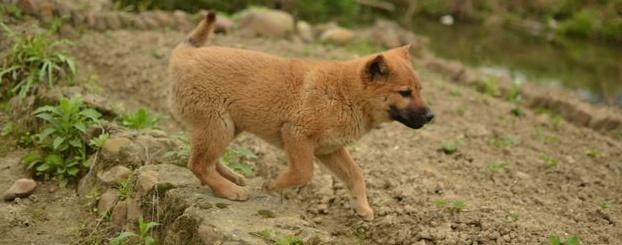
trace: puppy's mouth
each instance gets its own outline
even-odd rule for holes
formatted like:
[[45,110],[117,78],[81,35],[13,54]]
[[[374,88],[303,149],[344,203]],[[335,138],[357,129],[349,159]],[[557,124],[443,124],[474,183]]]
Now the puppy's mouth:
[[397,121],[410,128],[417,129],[422,128],[425,124],[429,122],[428,118],[425,112],[421,113],[415,110],[411,110],[399,109],[395,106],[391,106],[389,110],[389,114],[391,119]]

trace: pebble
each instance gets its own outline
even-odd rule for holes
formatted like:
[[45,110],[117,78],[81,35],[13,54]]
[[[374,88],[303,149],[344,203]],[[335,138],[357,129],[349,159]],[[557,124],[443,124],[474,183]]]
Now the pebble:
[[30,179],[23,178],[16,181],[15,181],[13,185],[4,193],[3,198],[6,201],[11,201],[18,197],[21,198],[27,197],[33,193],[37,185],[37,184],[34,180]]

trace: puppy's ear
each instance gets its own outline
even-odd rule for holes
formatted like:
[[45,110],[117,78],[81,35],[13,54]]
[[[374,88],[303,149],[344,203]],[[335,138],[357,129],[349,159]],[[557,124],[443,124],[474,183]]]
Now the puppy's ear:
[[382,79],[387,77],[389,73],[389,70],[385,60],[385,57],[381,54],[379,54],[372,58],[373,59],[368,60],[363,71],[363,76],[366,80],[373,81],[378,81]]
[[410,50],[412,45],[410,44],[406,44],[406,45],[399,47],[393,49],[392,52],[393,51],[399,55],[399,56],[404,58],[408,60],[410,60],[411,57],[410,52],[411,54]]

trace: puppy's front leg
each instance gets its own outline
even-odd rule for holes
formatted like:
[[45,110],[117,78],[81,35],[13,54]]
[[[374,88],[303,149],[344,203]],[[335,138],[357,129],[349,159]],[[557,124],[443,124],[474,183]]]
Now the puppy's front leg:
[[336,176],[344,182],[350,191],[351,195],[351,204],[357,214],[365,220],[372,220],[374,216],[373,211],[369,205],[366,192],[366,187],[362,171],[358,165],[354,161],[346,149],[342,147],[334,152],[326,155],[319,155],[317,156],[325,166],[331,170]]
[[281,173],[275,180],[266,183],[265,188],[269,191],[274,191],[289,187],[306,185],[311,181],[313,174],[313,162],[314,144],[309,138],[304,135],[299,134],[294,126],[289,125],[285,125],[281,131],[282,138],[284,143],[283,147],[288,157],[289,163],[288,168]]

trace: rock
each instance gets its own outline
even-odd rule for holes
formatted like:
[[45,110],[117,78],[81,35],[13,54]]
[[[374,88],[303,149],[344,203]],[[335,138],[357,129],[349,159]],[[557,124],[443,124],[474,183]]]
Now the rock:
[[115,185],[119,184],[128,179],[132,172],[133,171],[124,166],[118,165],[117,165],[108,170],[107,171],[98,173],[98,179],[103,182],[110,185]]
[[171,164],[158,164],[156,165],[147,165],[142,167],[138,170],[137,187],[138,192],[143,195],[151,191],[154,187],[159,188],[163,192],[169,189],[190,186],[199,186],[200,182],[189,169]]
[[16,198],[22,198],[27,197],[33,193],[37,185],[37,184],[34,180],[30,179],[23,178],[16,181],[15,181],[11,187],[4,193],[3,198],[6,201],[11,201],[15,199]]
[[65,24],[60,27],[59,32],[60,36],[66,38],[73,39],[79,37],[78,34],[72,26],[70,25]]
[[218,15],[216,21],[215,30],[213,30],[217,33],[229,33],[233,27],[234,26],[234,22],[232,20],[225,16],[221,15]]
[[136,224],[139,219],[139,217],[143,216],[142,211],[140,207],[140,205],[137,199],[133,198],[129,198],[126,200],[127,206],[127,223],[132,224]]
[[248,9],[241,14],[240,23],[240,27],[245,31],[254,35],[258,35],[270,37],[280,38],[284,37],[293,32],[294,28],[294,20],[292,16],[285,12],[277,10],[259,9]]
[[16,4],[21,10],[27,14],[34,15],[38,13],[39,7],[37,3],[39,2],[35,0],[18,0]]
[[312,28],[310,24],[304,21],[298,21],[296,25],[296,29],[298,34],[302,39],[303,41],[308,42],[313,41],[314,37]]
[[341,27],[337,27],[335,28],[329,29],[324,32],[320,37],[321,42],[325,42],[338,45],[344,45],[349,43],[354,37],[354,33],[351,31],[347,29]]
[[105,215],[109,212],[114,208],[118,198],[118,191],[115,189],[108,189],[106,192],[101,195],[98,203],[97,210],[99,215],[101,216]]
[[120,18],[118,14],[114,12],[110,13],[103,15],[103,17],[106,23],[107,28],[113,30],[121,29],[122,25]]
[[152,12],[144,12],[140,14],[140,17],[144,23],[146,29],[155,29],[159,27],[159,24],[154,13]]
[[40,19],[43,23],[51,23],[54,19],[54,13],[55,7],[53,3],[49,1],[40,1],[39,4],[38,15]]
[[83,16],[85,17],[85,22],[87,27],[88,26],[90,28],[95,28],[95,27],[97,23],[97,13],[93,11],[91,11],[85,14],[87,15]]
[[128,203],[127,200],[122,200],[124,201],[119,201],[112,210],[111,216],[111,220],[113,224],[114,224],[118,227],[122,227],[126,224],[127,220]]
[[454,21],[454,20],[453,16],[449,15],[445,15],[440,18],[440,23],[443,23],[441,24],[449,26],[453,25]]
[[123,137],[120,137],[116,138],[111,138],[107,140],[106,141],[102,147],[103,154],[107,154],[116,155],[120,153],[122,148],[132,144],[132,140],[131,142],[128,138]]
[[147,193],[157,184],[158,176],[158,172],[151,170],[139,170],[138,173],[139,171],[137,178],[137,190],[139,194],[143,195]]
[[172,26],[173,21],[174,22],[172,17],[166,12],[162,11],[154,11],[153,18],[158,22],[160,27],[167,27]]
[[119,18],[120,23],[122,27],[127,28],[133,27],[134,21],[135,16],[131,14],[124,12],[118,12],[117,14]]

